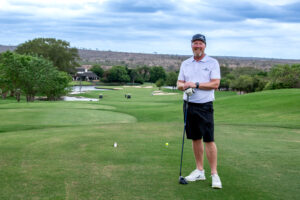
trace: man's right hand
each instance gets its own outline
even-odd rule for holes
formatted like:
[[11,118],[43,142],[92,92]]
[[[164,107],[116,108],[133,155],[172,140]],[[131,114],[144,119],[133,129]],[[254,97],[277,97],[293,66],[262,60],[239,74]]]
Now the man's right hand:
[[177,88],[180,90],[184,91],[189,88],[196,88],[196,84],[193,82],[186,82],[179,80],[177,82]]
[[188,96],[190,96],[194,94],[195,92],[193,88],[189,88],[185,90],[185,94]]
[[185,90],[189,88],[196,88],[196,84],[193,82],[188,82],[184,83],[184,88],[183,86],[184,90]]

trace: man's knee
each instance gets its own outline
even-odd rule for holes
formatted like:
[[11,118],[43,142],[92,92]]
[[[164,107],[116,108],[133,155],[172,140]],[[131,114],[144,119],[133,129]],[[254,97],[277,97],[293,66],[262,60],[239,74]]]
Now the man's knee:
[[202,145],[202,139],[198,139],[196,140],[192,140],[194,145]]
[[207,145],[215,145],[215,142],[213,141],[209,142],[203,142]]
[[205,142],[205,146],[210,149],[216,149],[216,147],[215,142],[211,141],[213,142]]

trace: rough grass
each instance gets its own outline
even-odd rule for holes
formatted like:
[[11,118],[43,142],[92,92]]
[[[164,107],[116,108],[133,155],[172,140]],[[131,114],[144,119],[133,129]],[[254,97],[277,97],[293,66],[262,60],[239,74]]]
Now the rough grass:
[[[0,101],[0,199],[194,199],[297,199],[299,191],[300,139],[300,90],[283,90],[262,92],[239,96],[232,93],[217,93],[215,103],[216,141],[219,153],[219,172],[224,186],[223,190],[213,190],[210,186],[211,182],[207,160],[205,159],[206,181],[191,183],[184,186],[178,184],[182,129],[182,95],[164,96],[152,96],[152,91],[158,88],[124,88],[123,90],[103,91],[104,97],[100,102],[53,102],[17,103],[13,100]],[[190,141],[186,141],[182,174],[186,175],[195,168]],[[96,98],[99,94],[95,91],[83,96]],[[124,93],[132,93],[132,99],[125,99]],[[113,147],[114,142],[118,142],[118,148]],[[169,146],[164,146],[167,141]]]

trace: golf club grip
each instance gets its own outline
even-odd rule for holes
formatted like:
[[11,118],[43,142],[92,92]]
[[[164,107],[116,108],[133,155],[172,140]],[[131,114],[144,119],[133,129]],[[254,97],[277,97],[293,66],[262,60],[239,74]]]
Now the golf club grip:
[[187,113],[188,107],[189,97],[187,94],[187,101],[185,105],[185,109],[184,120],[184,128],[183,132],[182,147],[181,155],[180,170],[180,174],[179,174],[181,177],[182,166],[183,154],[184,144],[184,140],[186,128],[186,126]]

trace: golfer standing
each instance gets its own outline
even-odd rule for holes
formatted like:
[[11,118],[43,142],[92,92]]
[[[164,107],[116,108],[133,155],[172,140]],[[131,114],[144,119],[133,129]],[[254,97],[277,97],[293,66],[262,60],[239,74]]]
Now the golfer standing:
[[[192,37],[191,46],[194,56],[182,62],[177,83],[177,88],[183,91],[189,88],[195,88],[195,93],[189,97],[186,125],[186,133],[188,139],[192,139],[193,149],[196,165],[196,169],[188,176],[184,178],[188,181],[206,180],[203,166],[204,150],[204,146],[203,141],[205,144],[205,152],[211,168],[212,186],[214,188],[222,188],[221,181],[217,171],[217,149],[214,140],[214,125],[213,110],[214,90],[218,88],[220,83],[220,69],[218,61],[205,54],[206,42],[205,36],[201,34],[197,34]],[[183,100],[184,98],[184,110],[187,103],[187,96],[184,92]]]

